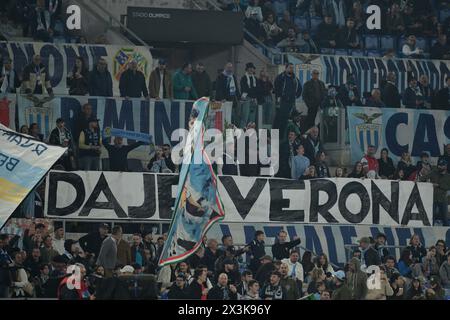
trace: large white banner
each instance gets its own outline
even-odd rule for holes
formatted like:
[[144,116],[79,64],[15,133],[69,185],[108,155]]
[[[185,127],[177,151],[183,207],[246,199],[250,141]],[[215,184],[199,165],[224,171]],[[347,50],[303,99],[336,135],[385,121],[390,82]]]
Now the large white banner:
[[151,72],[153,63],[151,54],[149,49],[143,46],[97,45],[71,44],[57,44],[37,42],[0,42],[0,51],[13,59],[14,67],[19,75],[27,64],[31,63],[33,55],[40,54],[42,61],[48,68],[50,80],[52,86],[55,94],[68,94],[67,79],[70,72],[72,72],[75,62],[77,56],[82,57],[90,72],[95,66],[95,64],[99,58],[104,58],[108,65],[108,69],[111,73],[113,84],[113,92],[114,96],[120,96],[119,85],[119,80],[122,72],[126,70],[128,63],[132,60],[138,61],[138,69],[144,73],[146,79],[148,79]]
[[[254,223],[324,223],[398,226],[398,225],[419,227],[432,225],[433,189],[432,184],[401,181],[338,178],[301,181],[271,178],[253,177],[219,176],[219,192],[224,206],[225,222]],[[178,182],[178,175],[167,174],[100,172],[63,172],[53,171],[47,176],[45,215],[51,218],[78,219],[108,219],[171,220]]]
[[9,217],[27,195],[44,176],[47,172],[66,150],[65,148],[50,146],[35,140],[27,136],[19,134],[0,124],[0,229]]

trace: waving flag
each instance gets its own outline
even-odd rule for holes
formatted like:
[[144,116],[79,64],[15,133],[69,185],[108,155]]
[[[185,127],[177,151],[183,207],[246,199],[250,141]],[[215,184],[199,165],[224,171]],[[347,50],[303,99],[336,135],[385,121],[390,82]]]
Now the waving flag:
[[206,233],[213,223],[224,218],[224,210],[217,189],[217,180],[204,148],[203,138],[205,129],[204,122],[208,113],[209,99],[203,98],[195,102],[191,115],[190,129],[183,152],[183,164],[181,172],[171,225],[159,262],[160,266],[179,262],[187,258],[199,248]]
[[66,149],[61,147],[47,145],[29,136],[17,133],[0,124],[0,229],[13,212],[46,174],[53,165],[64,153]]

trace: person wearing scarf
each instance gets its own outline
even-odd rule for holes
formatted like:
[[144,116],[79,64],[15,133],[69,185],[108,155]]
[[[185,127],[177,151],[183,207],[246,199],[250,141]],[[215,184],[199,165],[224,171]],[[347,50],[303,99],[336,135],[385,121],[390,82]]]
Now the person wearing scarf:
[[16,72],[13,67],[11,58],[6,58],[3,64],[3,65],[0,76],[0,93],[4,94],[7,93],[16,93],[16,88],[20,87],[20,80]]
[[23,71],[22,90],[27,94],[44,94],[44,87],[50,96],[54,95],[53,94],[53,90],[51,86],[50,79],[48,73],[47,67],[41,63],[41,56],[37,54],[33,56],[32,63],[26,66]]
[[240,115],[240,111],[238,107],[238,102],[240,97],[241,97],[236,77],[233,72],[233,64],[229,61],[225,66],[223,72],[218,75],[216,82],[216,86],[215,101],[228,101],[233,102],[232,121],[233,124],[239,124]]
[[411,76],[408,82],[409,86],[405,90],[403,98],[403,102],[406,108],[421,109],[425,108],[423,96],[419,86],[418,87],[416,78]]
[[245,70],[246,70],[245,74],[241,79],[240,84],[242,93],[241,96],[241,102],[242,100],[241,109],[242,114],[241,121],[241,127],[245,127],[250,122],[256,122],[257,102],[258,91],[257,87],[258,83],[255,75],[256,73],[256,68],[253,63],[247,63]]

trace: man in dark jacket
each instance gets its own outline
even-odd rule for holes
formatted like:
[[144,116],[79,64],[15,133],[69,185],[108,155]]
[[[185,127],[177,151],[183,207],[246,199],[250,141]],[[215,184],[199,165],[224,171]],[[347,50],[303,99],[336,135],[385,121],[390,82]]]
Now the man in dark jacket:
[[315,119],[320,106],[322,102],[326,96],[327,91],[323,82],[319,78],[319,71],[315,69],[312,72],[312,78],[304,84],[303,93],[303,99],[308,109],[308,112],[304,127],[304,132],[310,128],[315,125]]
[[424,103],[424,99],[421,91],[417,84],[417,79],[414,77],[410,77],[408,80],[408,87],[405,89],[403,99],[403,104],[404,104],[406,108],[418,109],[422,109],[425,108]]
[[262,290],[261,298],[264,300],[285,300],[287,299],[287,295],[286,290],[280,283],[282,276],[277,270],[270,275],[270,279],[269,283],[264,286]]
[[319,138],[319,131],[318,127],[314,126],[310,128],[306,137],[301,143],[304,147],[304,156],[306,156],[310,161],[310,165],[314,165],[316,161],[316,157],[317,153],[323,150],[322,145]]
[[225,65],[223,72],[219,74],[216,80],[215,85],[215,100],[220,101],[228,101],[233,102],[232,122],[236,125],[240,125],[240,110],[238,105],[241,95],[239,90],[237,78],[233,73],[233,64],[230,62]]
[[448,110],[450,109],[450,75],[446,77],[445,81],[446,85],[441,89],[437,92],[435,100],[435,106],[437,109]]
[[259,260],[261,261],[261,265],[256,273],[255,278],[258,282],[262,285],[269,282],[271,273],[276,270],[275,269],[275,265],[274,265],[272,257],[271,257],[267,255],[263,257]]
[[112,78],[110,73],[107,69],[107,64],[106,59],[100,58],[95,68],[90,72],[89,77],[89,96],[100,96],[111,97],[113,96],[112,83]]
[[387,79],[385,83],[382,84],[381,89],[381,98],[382,100],[388,108],[400,108],[401,106],[401,97],[398,89],[396,83],[396,74],[393,72],[389,72],[387,75]]
[[241,94],[241,122],[240,124],[241,128],[246,127],[249,122],[255,122],[256,120],[258,89],[259,84],[255,75],[256,73],[256,66],[252,63],[246,63],[245,73],[242,77],[240,82]]
[[276,113],[273,128],[280,130],[279,135],[281,141],[287,140],[287,134],[286,129],[289,117],[292,110],[295,106],[296,99],[300,97],[302,93],[302,88],[299,80],[294,73],[294,67],[292,63],[287,63],[285,67],[285,71],[277,76],[274,82],[274,89],[277,105],[279,108]]
[[8,245],[8,240],[9,236],[5,234],[0,234],[0,298],[8,298],[9,289],[12,284],[10,274],[10,266],[12,266],[13,262],[6,249]]
[[361,256],[361,260],[363,267],[367,268],[372,265],[374,265],[378,266],[381,264],[381,260],[376,249],[373,248],[368,237],[364,237],[360,239]]
[[378,254],[382,263],[386,263],[386,259],[389,255],[389,250],[385,247],[386,241],[386,235],[382,233],[379,233],[376,237],[376,242],[374,247]]
[[44,87],[51,97],[53,94],[53,90],[51,85],[49,76],[48,69],[41,61],[41,56],[37,54],[32,57],[32,62],[23,69],[22,76],[22,90],[27,94],[44,94]]
[[175,282],[171,287],[169,290],[168,295],[168,299],[173,300],[184,300],[188,298],[187,294],[186,279],[185,275],[181,272],[177,274]]
[[223,262],[223,269],[216,273],[216,283],[218,280],[218,275],[222,274],[226,274],[228,278],[227,278],[229,283],[235,285],[239,284],[240,280],[241,277],[239,272],[235,267],[235,263],[232,259],[226,258]]
[[431,59],[436,59],[440,60],[444,59],[446,60],[450,60],[450,46],[447,41],[447,37],[446,34],[442,33],[438,36],[438,41],[432,46],[430,51]]
[[143,96],[146,98],[148,97],[148,92],[144,75],[138,68],[137,62],[133,59],[129,64],[127,70],[122,73],[120,78],[119,85],[120,93],[121,97],[134,98],[139,98]]
[[109,171],[119,171],[124,172],[128,171],[128,167],[127,158],[129,152],[138,147],[145,144],[144,142],[136,142],[132,144],[127,146],[123,145],[123,138],[118,136],[114,138],[114,144],[112,145],[108,143],[108,138],[103,140],[103,144],[108,152],[109,156]]
[[208,295],[208,300],[237,300],[237,291],[236,287],[232,284],[228,284],[228,277],[225,273],[221,273],[218,278],[218,281],[216,286],[209,290]]
[[362,104],[356,83],[355,76],[351,75],[347,78],[347,82],[339,87],[338,92],[337,98],[340,100],[344,107],[353,106],[361,106]]
[[336,288],[333,292],[331,300],[352,300],[352,293],[350,289],[345,282],[346,280],[345,272],[341,270],[340,270],[334,273],[334,281]]
[[[13,67],[12,66],[12,59],[7,57],[3,63],[4,70],[0,70],[0,93],[16,93],[16,89],[20,87],[20,79],[17,73]],[[1,54],[0,57],[1,59]]]
[[254,273],[257,271],[261,264],[259,259],[265,255],[266,255],[265,248],[265,244],[264,240],[265,236],[263,231],[259,230],[255,232],[255,237],[253,241],[248,245],[250,248],[250,261],[249,266],[250,270]]
[[318,25],[316,38],[321,48],[336,48],[337,44],[338,36],[338,29],[337,25],[333,23],[333,18],[330,14],[326,14],[322,23]]
[[208,74],[205,70],[205,66],[202,62],[198,62],[196,66],[196,70],[192,73],[192,79],[194,86],[196,89],[198,97],[210,97],[212,92],[212,87],[210,78]]
[[75,147],[74,141],[71,133],[69,129],[65,127],[65,120],[59,117],[56,121],[56,128],[51,131],[49,139],[49,144],[63,147],[68,148],[62,157],[58,161],[57,163],[63,165],[66,171],[74,170],[72,163],[74,163]]
[[360,39],[358,33],[355,28],[355,22],[353,18],[348,18],[346,22],[346,26],[339,30],[338,45],[339,48],[346,49],[359,49],[361,45],[360,43]]
[[272,247],[272,252],[273,258],[277,260],[281,260],[289,258],[289,253],[290,249],[295,247],[299,245],[301,242],[300,238],[296,235],[291,242],[286,242],[287,236],[287,232],[283,230],[278,233],[278,238],[276,242]]
[[95,256],[93,257],[98,257],[103,240],[107,237],[108,230],[109,228],[108,224],[101,224],[98,229],[99,230],[88,234],[84,236],[79,239],[79,244],[86,254],[90,254]]

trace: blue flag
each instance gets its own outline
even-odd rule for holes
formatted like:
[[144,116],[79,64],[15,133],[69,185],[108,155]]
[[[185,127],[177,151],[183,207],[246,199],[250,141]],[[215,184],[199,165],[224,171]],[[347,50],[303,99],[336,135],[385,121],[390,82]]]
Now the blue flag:
[[224,218],[223,206],[220,199],[217,188],[217,180],[211,164],[205,151],[203,138],[205,129],[204,121],[208,113],[209,99],[203,98],[195,102],[191,115],[189,132],[183,152],[183,163],[180,175],[178,188],[171,225],[168,233],[168,237],[161,254],[159,262],[160,266],[179,262],[185,260],[197,250],[202,244],[202,240],[209,228],[216,222]]

